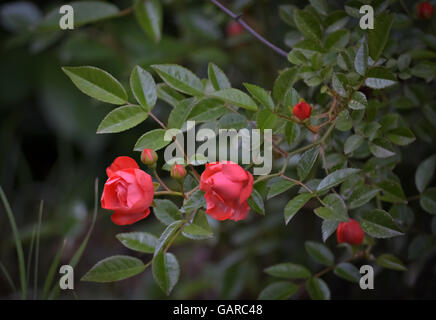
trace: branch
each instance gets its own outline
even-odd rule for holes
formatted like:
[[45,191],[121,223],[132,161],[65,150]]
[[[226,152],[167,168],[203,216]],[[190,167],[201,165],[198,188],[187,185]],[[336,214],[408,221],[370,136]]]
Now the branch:
[[249,32],[255,37],[267,46],[283,57],[287,58],[288,54],[288,53],[274,45],[267,40],[258,33],[245,22],[242,18],[242,14],[238,15],[234,13],[219,2],[220,1],[214,0],[209,0],[227,14],[233,19],[238,22]]

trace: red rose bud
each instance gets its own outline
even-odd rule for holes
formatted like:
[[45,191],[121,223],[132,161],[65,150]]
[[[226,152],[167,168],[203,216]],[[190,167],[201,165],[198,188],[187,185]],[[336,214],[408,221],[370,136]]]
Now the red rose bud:
[[340,223],[337,229],[337,239],[338,243],[347,243],[353,245],[360,245],[362,242],[364,238],[364,232],[360,226],[359,222],[355,221],[357,220],[350,219],[348,222],[344,222]]
[[418,12],[419,18],[424,19],[430,19],[432,16],[433,12],[433,8],[431,4],[429,2],[425,1],[418,4]]
[[174,164],[171,168],[171,177],[178,180],[181,180],[185,178],[187,173],[186,170],[183,165],[179,164]]
[[294,116],[298,118],[298,119],[302,121],[310,117],[311,113],[312,110],[310,105],[302,99],[294,106],[292,111]]
[[229,37],[236,36],[237,36],[244,32],[244,28],[243,27],[239,22],[235,21],[232,21],[228,23],[226,29],[227,34]]
[[153,165],[157,162],[158,158],[158,156],[156,152],[154,150],[150,149],[144,149],[141,154],[141,162],[147,165]]

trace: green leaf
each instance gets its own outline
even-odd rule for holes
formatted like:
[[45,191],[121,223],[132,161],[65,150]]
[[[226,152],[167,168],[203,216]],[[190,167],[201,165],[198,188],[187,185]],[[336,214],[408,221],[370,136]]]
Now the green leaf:
[[301,130],[299,125],[293,122],[287,122],[285,128],[285,133],[286,139],[289,145],[290,145],[296,142],[297,139],[299,138]]
[[270,110],[274,110],[275,105],[273,100],[271,97],[271,93],[260,87],[256,85],[247,83],[243,83],[245,87],[248,91],[253,97],[253,98],[268,109]]
[[339,73],[334,73],[332,77],[332,86],[334,91],[340,95],[340,96],[345,97],[347,96],[346,83],[346,79],[344,75]]
[[289,62],[296,65],[303,65],[308,63],[308,59],[306,57],[302,52],[302,51],[297,48],[294,48],[289,52],[288,57]]
[[217,98],[238,107],[253,111],[257,111],[257,106],[255,102],[245,93],[237,89],[231,88],[227,89],[223,89],[210,94],[210,96]]
[[157,84],[157,94],[158,98],[166,102],[172,106],[173,108],[178,102],[179,101],[185,99],[186,97],[182,94],[178,92],[171,87],[169,86],[165,83],[161,83]]
[[128,98],[125,90],[121,84],[109,73],[99,68],[87,66],[80,67],[62,67],[62,69],[80,91],[98,100],[109,103],[118,105],[126,103]]
[[130,86],[132,90],[134,96],[138,103],[142,106],[147,110],[151,110],[154,106],[156,102],[157,98],[156,85],[153,78],[150,73],[138,66],[136,66],[133,70],[130,77]]
[[297,184],[293,182],[285,179],[281,178],[276,181],[270,180],[271,182],[268,186],[269,189],[267,197],[267,200],[276,196],[277,195],[282,193],[288,190]]
[[342,110],[337,117],[335,128],[341,131],[348,131],[352,128],[353,124],[353,122],[348,110]]
[[322,223],[322,229],[321,227],[322,234],[322,238],[324,242],[335,232],[340,222],[339,221],[331,220],[324,220]]
[[340,263],[335,267],[334,272],[335,275],[349,281],[358,283],[361,277],[361,276],[358,269],[353,264],[344,262]]
[[[117,16],[120,10],[113,4],[107,2],[97,1],[77,1],[68,3],[68,5],[71,5],[74,11],[74,27],[77,28],[86,24],[96,22],[105,19],[111,18]],[[59,12],[59,6],[57,6],[45,16],[36,29],[39,31],[49,31],[60,30],[59,21],[61,16]]]
[[371,236],[375,238],[390,238],[396,236],[403,235],[400,229],[394,221],[393,219],[386,211],[378,209],[373,209],[375,210],[365,212],[362,214],[360,223],[363,230]]
[[100,282],[110,282],[119,281],[136,275],[144,271],[146,267],[142,261],[137,258],[133,257],[120,255],[116,255],[102,260],[92,267],[81,279],[81,281]]
[[341,29],[345,26],[349,19],[349,18],[344,11],[338,10],[336,10],[328,14],[324,21],[324,25],[326,26],[326,33],[330,33]]
[[253,188],[253,190],[251,196],[247,199],[248,203],[253,210],[263,215],[265,214],[264,203],[262,197],[257,190]]
[[157,129],[149,131],[140,137],[136,143],[134,149],[136,151],[142,151],[147,148],[152,149],[156,151],[168,145],[172,140],[166,141],[164,139],[165,134],[166,130],[162,129]]
[[284,212],[285,224],[287,225],[289,222],[298,211],[312,198],[312,194],[310,193],[303,193],[298,195],[288,202],[286,206],[285,207]]
[[231,84],[229,80],[223,71],[216,65],[210,62],[208,66],[208,76],[211,83],[215,90],[218,90],[231,88]]
[[367,71],[365,83],[368,87],[375,89],[382,89],[393,85],[396,83],[396,79],[393,73],[387,69],[382,67],[372,67]]
[[368,65],[368,48],[366,42],[362,42],[356,54],[354,62],[354,65],[356,72],[363,76],[365,75]]
[[319,207],[314,210],[314,211],[316,215],[325,220],[343,221],[347,221],[343,217],[337,214],[338,213],[334,211],[327,207]]
[[406,197],[400,183],[394,180],[385,180],[377,184],[378,187],[382,189],[383,193],[381,200],[388,202],[397,203],[405,203],[406,201]]
[[247,121],[246,117],[245,117],[239,113],[227,113],[219,120],[218,125],[219,129],[234,129],[238,130],[239,129],[246,128],[247,126]]
[[376,262],[381,266],[390,269],[398,271],[407,271],[407,269],[403,263],[398,258],[391,254],[384,254],[377,257]]
[[196,98],[189,98],[180,101],[176,104],[174,108],[171,112],[168,118],[168,128],[172,128],[181,129],[195,105],[196,101]]
[[327,1],[325,0],[309,0],[311,5],[317,10],[320,14],[325,15],[328,13],[328,8]]
[[314,147],[304,152],[299,161],[297,165],[297,173],[301,181],[304,181],[307,177],[311,171],[318,157],[319,152],[319,148],[318,147]]
[[136,19],[141,27],[144,31],[154,42],[158,43],[161,39],[162,27],[162,6],[160,0],[135,0],[134,5],[134,11]]
[[182,219],[182,215],[179,209],[172,201],[165,199],[155,199],[154,201],[156,205],[154,208],[154,214],[159,221],[166,225],[168,225],[174,222]]
[[144,121],[148,117],[148,113],[143,110],[140,106],[134,105],[128,105],[126,106],[119,107],[113,110],[103,119],[98,128],[97,131],[98,134],[109,133],[116,133],[124,131],[136,126]]
[[160,252],[164,251],[165,247],[176,233],[177,233],[179,229],[183,224],[183,220],[179,220],[174,222],[167,226],[160,236],[154,252],[154,256],[157,256]]
[[204,196],[204,192],[201,190],[197,190],[191,195],[189,199],[187,199],[183,205],[182,210],[187,214],[193,211],[198,209],[203,208],[206,206],[206,201]]
[[297,9],[293,10],[293,19],[299,31],[306,37],[311,39],[320,41],[322,36],[322,32],[321,27],[319,23],[315,17],[311,12]]
[[[337,194],[330,194],[325,197],[324,196],[323,202],[325,205],[324,209],[327,209],[331,212],[327,214],[326,210],[320,210],[323,211],[330,217],[325,216],[325,217],[322,216],[317,213],[320,216],[324,219],[336,220],[341,221],[348,221],[349,217],[348,218],[347,208],[344,202],[341,197]],[[316,213],[316,209],[315,212]]]
[[312,300],[330,300],[330,291],[327,285],[322,279],[318,278],[310,278],[306,283],[306,289],[310,296]]
[[279,8],[279,15],[282,20],[286,23],[291,26],[295,26],[293,19],[293,10],[297,7],[294,5],[280,5]]
[[194,96],[202,96],[203,94],[204,88],[203,84],[199,78],[193,73],[189,70],[181,66],[174,64],[163,64],[159,65],[153,65],[151,66],[168,85],[174,89],[186,94]]
[[350,209],[354,209],[364,205],[377,195],[380,190],[379,188],[375,188],[364,184],[360,184],[355,188],[350,196],[349,201],[349,207]]
[[324,245],[325,244],[310,241],[306,241],[305,244],[305,248],[309,255],[317,262],[323,265],[330,266],[334,265],[334,256],[330,249]]
[[202,99],[195,104],[190,113],[187,119],[198,122],[206,122],[210,121],[215,120],[225,114],[228,110],[224,105],[222,101],[216,99],[206,98],[207,99]]
[[159,243],[157,237],[147,232],[130,232],[128,233],[121,233],[116,235],[116,238],[126,247],[132,250],[145,253],[154,253],[156,245]]
[[258,298],[258,300],[285,300],[289,298],[297,292],[298,288],[298,286],[293,283],[289,282],[283,282],[285,281],[281,282],[276,282],[269,285],[264,289],[261,292]]
[[293,68],[291,68],[287,69],[280,73],[280,74],[277,78],[274,83],[273,90],[273,96],[276,102],[278,102],[284,104],[284,100],[286,95],[288,91],[293,85],[297,79],[299,70],[298,66]]
[[321,192],[329,189],[347,180],[350,176],[359,172],[360,172],[360,169],[350,168],[346,168],[344,169],[340,169],[330,174],[322,180],[319,184],[317,188],[317,192]]
[[182,234],[186,237],[190,239],[197,240],[209,239],[213,237],[213,232],[208,222],[205,212],[202,209],[195,214],[193,221],[189,224],[183,227]]
[[416,137],[415,136],[411,130],[405,127],[399,127],[401,128],[396,128],[390,131],[386,134],[387,138],[397,145],[404,146],[409,144],[415,141]]
[[393,21],[393,16],[385,12],[379,15],[375,18],[374,25],[374,29],[370,29],[368,33],[368,41],[369,53],[371,57],[374,61],[377,61],[381,55],[385,47],[388,40],[390,31]]
[[170,294],[175,285],[178,281],[180,273],[180,269],[179,264],[176,258],[173,254],[160,251],[153,259],[152,266],[152,270],[153,276],[156,282],[166,295]]
[[368,105],[366,95],[359,91],[355,91],[357,92],[354,92],[350,101],[348,105],[348,107],[354,110],[365,110]]
[[268,109],[261,109],[263,110],[259,110],[256,120],[258,128],[261,130],[270,129],[274,129],[275,126],[278,119],[278,117]]
[[325,41],[325,47],[327,50],[331,50],[332,48],[337,49],[341,49],[345,47],[348,43],[350,39],[350,33],[348,30],[342,29],[340,30],[334,31],[333,33],[329,34]]
[[264,271],[268,274],[272,276],[289,279],[306,279],[311,277],[311,272],[305,267],[301,265],[290,263],[282,263],[280,264],[274,265],[267,268]]
[[395,153],[392,144],[387,140],[383,138],[378,138],[374,140],[369,144],[369,148],[371,152],[375,157],[380,158],[387,158],[395,155]]
[[434,174],[436,166],[436,155],[432,155],[432,156],[428,158],[424,161],[420,163],[416,171],[415,178],[415,183],[418,190],[421,193],[426,189],[430,182]]
[[427,212],[432,214],[436,214],[436,188],[429,188],[421,195],[420,202],[421,207]]
[[352,135],[348,137],[344,144],[344,152],[345,154],[349,154],[356,150],[363,144],[364,140],[364,139],[362,136],[358,135]]

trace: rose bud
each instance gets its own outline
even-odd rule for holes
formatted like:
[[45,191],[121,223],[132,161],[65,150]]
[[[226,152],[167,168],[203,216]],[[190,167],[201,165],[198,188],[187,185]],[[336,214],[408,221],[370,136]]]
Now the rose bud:
[[145,164],[146,165],[152,166],[155,165],[158,159],[158,156],[156,152],[152,149],[144,149],[141,154],[141,162]]
[[243,33],[244,32],[244,28],[243,27],[239,22],[235,21],[231,21],[227,24],[226,28],[226,32],[229,37],[237,36]]
[[171,177],[177,180],[181,180],[185,178],[187,173],[186,170],[183,165],[179,164],[174,164],[171,168],[170,175],[171,173]]
[[430,19],[432,16],[433,12],[433,8],[431,4],[429,2],[425,1],[418,4],[418,12],[419,18],[424,19]]
[[153,200],[154,188],[151,176],[139,169],[138,165],[131,157],[117,157],[114,161],[106,170],[108,178],[105,184],[101,200],[102,208],[114,211],[110,219],[117,225],[125,225],[132,224],[147,217],[150,212],[149,208]]
[[360,245],[362,242],[364,238],[364,232],[360,226],[359,222],[355,221],[357,220],[350,219],[348,222],[344,222],[340,223],[337,229],[337,239],[338,243],[347,243],[353,245]]
[[310,117],[312,109],[310,105],[303,99],[302,99],[293,107],[292,111],[294,116],[298,118],[298,119],[302,121]]
[[253,177],[250,172],[245,170],[237,164],[229,161],[223,161],[206,164],[206,170],[201,174],[200,189],[205,191],[205,197],[207,205],[206,213],[218,220],[223,220],[230,219],[236,221],[241,220],[246,218],[250,210],[247,200],[251,195],[253,188]]

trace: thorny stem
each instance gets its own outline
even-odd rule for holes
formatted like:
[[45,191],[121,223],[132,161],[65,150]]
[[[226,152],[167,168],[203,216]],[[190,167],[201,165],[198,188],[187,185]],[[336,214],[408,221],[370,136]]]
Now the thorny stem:
[[247,24],[242,18],[242,14],[237,15],[220,3],[220,2],[216,0],[212,0],[210,1],[227,14],[233,19],[238,22],[249,32],[260,41],[267,46],[283,57],[287,58],[288,55],[287,52],[274,45],[263,37]]
[[184,195],[180,192],[174,191],[156,191],[158,192],[154,192],[154,196],[167,195],[182,196]]
[[[149,112],[150,117],[154,119],[162,128],[166,130],[167,129],[166,125],[162,122],[151,112]],[[194,177],[197,181],[200,181],[200,176],[196,169],[190,164],[188,164],[189,168],[190,168],[192,173],[193,173]],[[184,158],[187,162],[187,156],[185,152],[178,142],[177,143],[177,139],[174,139],[175,142],[177,147],[179,148],[179,150],[183,152]]]

